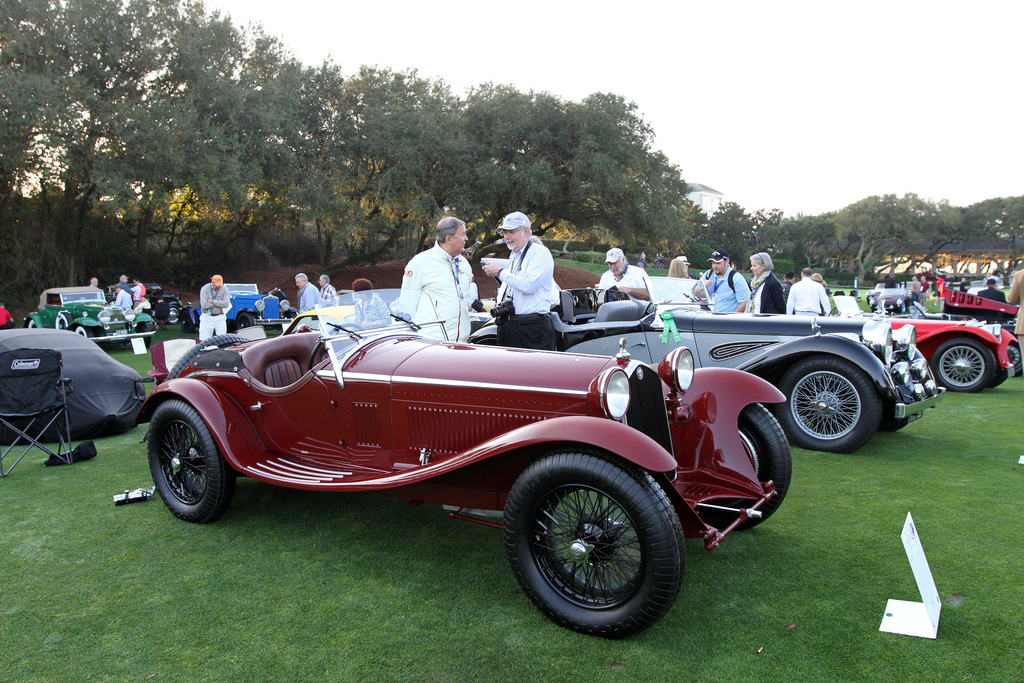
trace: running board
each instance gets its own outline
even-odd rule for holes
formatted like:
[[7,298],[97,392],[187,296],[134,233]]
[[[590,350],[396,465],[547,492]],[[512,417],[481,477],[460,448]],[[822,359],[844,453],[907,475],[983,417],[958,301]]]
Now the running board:
[[337,470],[314,466],[285,457],[278,457],[243,468],[246,474],[258,479],[297,484],[308,486],[330,486],[338,483],[344,479],[353,475],[353,470]]

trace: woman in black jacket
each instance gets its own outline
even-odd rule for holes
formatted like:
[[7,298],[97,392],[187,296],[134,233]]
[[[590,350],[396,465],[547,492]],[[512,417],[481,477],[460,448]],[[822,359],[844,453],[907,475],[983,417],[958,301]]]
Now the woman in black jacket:
[[773,272],[773,263],[769,254],[762,252],[750,256],[750,267],[753,277],[751,284],[751,293],[752,311],[756,313],[786,313],[786,303],[781,284]]

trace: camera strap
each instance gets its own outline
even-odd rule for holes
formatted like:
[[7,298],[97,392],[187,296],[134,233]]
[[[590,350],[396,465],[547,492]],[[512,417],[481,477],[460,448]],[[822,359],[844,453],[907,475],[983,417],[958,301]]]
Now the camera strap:
[[[510,267],[509,270],[513,273],[517,273],[521,270],[523,262],[532,242],[528,241],[521,252],[518,255],[518,260],[515,253],[512,256],[514,263],[510,263]],[[503,297],[499,297],[499,303],[503,301],[510,301],[514,298],[510,292],[509,294],[507,283],[502,283],[502,291],[504,295]]]

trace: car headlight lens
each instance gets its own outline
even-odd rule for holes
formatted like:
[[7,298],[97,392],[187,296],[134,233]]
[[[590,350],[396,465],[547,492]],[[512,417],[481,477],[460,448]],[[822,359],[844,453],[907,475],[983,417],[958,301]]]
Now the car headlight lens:
[[912,378],[916,381],[922,381],[929,377],[929,366],[927,360],[922,357],[914,360],[911,364],[910,369]]
[[630,401],[630,391],[628,378],[623,370],[617,367],[605,372],[599,379],[598,388],[602,409],[608,417],[617,420],[622,418],[627,412]]
[[125,310],[123,314],[126,321],[130,323],[134,321],[136,317],[135,311],[128,309],[130,310]]
[[108,325],[111,319],[112,313],[111,309],[105,307],[97,316],[99,322],[104,325]]
[[915,383],[913,386],[913,392],[916,400],[920,401],[925,399],[928,395],[925,387],[920,383]]
[[893,331],[894,343],[899,351],[907,353],[907,359],[913,359],[916,354],[916,326],[909,324]]
[[254,302],[254,306],[257,311],[262,313],[266,306],[265,299],[258,299]]
[[925,390],[929,396],[934,396],[938,394],[938,389],[936,384],[933,379],[928,379],[924,384]]
[[890,371],[891,376],[894,382],[898,385],[904,385],[908,383],[910,379],[910,364],[905,361],[901,361],[893,365]]
[[887,367],[891,364],[894,348],[893,332],[890,323],[884,320],[870,320],[864,324],[862,332],[863,339],[882,360]]
[[286,311],[290,309],[290,304],[288,300],[283,298],[280,302],[280,310],[282,311]]
[[691,385],[695,368],[695,364],[692,352],[686,347],[677,347],[664,357],[659,365],[659,375],[666,384],[681,392],[685,392]]

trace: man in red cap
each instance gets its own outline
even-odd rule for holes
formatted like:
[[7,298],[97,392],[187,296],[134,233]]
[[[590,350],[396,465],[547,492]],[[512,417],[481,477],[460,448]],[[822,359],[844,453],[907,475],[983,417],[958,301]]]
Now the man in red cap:
[[211,277],[211,282],[203,286],[200,295],[200,303],[201,313],[199,329],[199,337],[200,341],[211,338],[216,335],[222,335],[227,333],[226,313],[231,307],[229,292],[225,286],[222,276],[218,274]]

